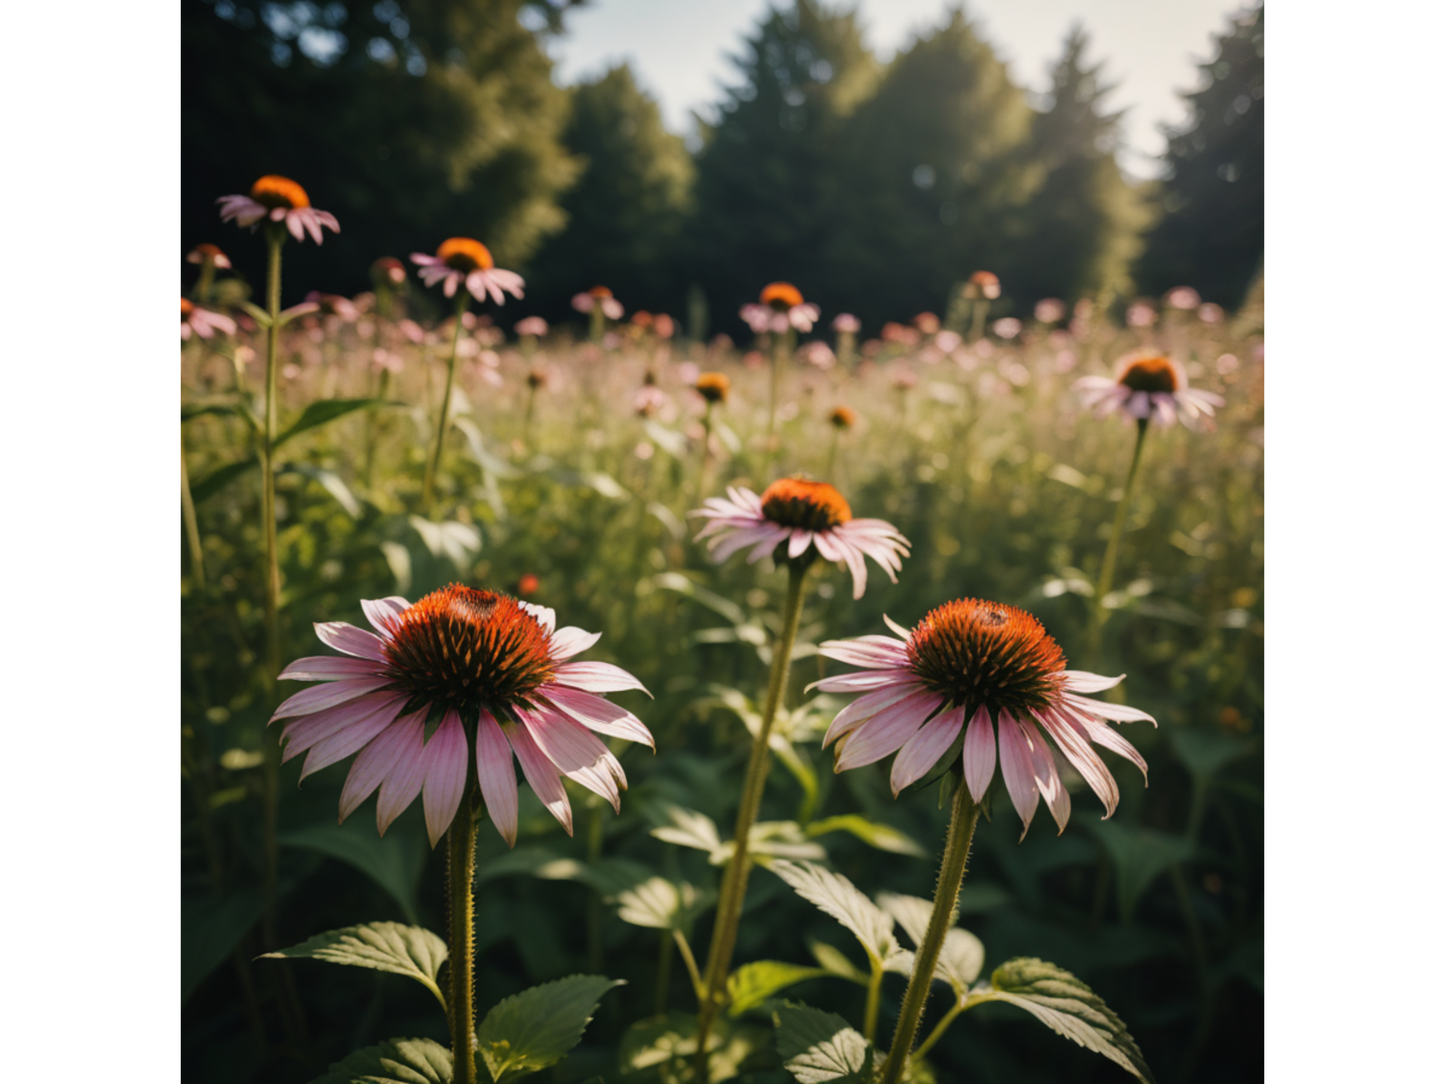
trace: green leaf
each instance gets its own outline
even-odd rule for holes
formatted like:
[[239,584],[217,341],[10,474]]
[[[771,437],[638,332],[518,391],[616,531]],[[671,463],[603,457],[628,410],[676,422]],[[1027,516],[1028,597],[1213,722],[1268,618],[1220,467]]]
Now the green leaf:
[[374,922],[325,932],[289,948],[265,954],[260,958],[310,958],[393,973],[414,979],[428,988],[445,1008],[445,999],[437,981],[438,972],[448,956],[448,946],[441,937],[423,928],[392,922]]
[[424,544],[433,557],[446,557],[451,560],[459,572],[465,573],[471,566],[482,547],[481,531],[473,524],[457,522],[435,523],[413,514],[408,521],[421,537]]
[[454,1078],[452,1054],[448,1048],[430,1039],[392,1039],[375,1046],[362,1049],[331,1065],[323,1076],[315,1079],[311,1084],[451,1084]]
[[1220,731],[1188,729],[1177,729],[1172,732],[1172,744],[1176,754],[1194,779],[1196,786],[1206,783],[1228,763],[1252,751],[1254,743]]
[[970,993],[964,1009],[989,1001],[1003,1001],[1023,1008],[1053,1030],[1083,1047],[1105,1056],[1147,1084],[1153,1084],[1154,1079],[1134,1041],[1117,1015],[1082,981],[1057,966],[1035,958],[1014,958],[993,971],[990,986]]
[[209,404],[194,404],[182,407],[181,418],[183,423],[198,417],[210,415],[236,415],[239,411],[235,404],[229,403],[211,403]]
[[710,863],[715,865],[725,861],[731,849],[724,851],[715,821],[703,814],[670,804],[664,811],[671,823],[651,830],[651,835],[665,842],[708,852]]
[[[937,964],[934,977],[950,984],[960,1002],[965,999],[972,984],[981,972],[986,952],[981,942],[974,934],[959,928],[952,928],[947,931]],[[930,901],[917,897],[884,893],[879,896],[879,904],[898,921],[915,945],[921,944],[932,914],[933,905]]]
[[625,922],[642,927],[672,930],[685,934],[690,930],[693,920],[717,897],[715,892],[705,892],[688,883],[676,883],[661,877],[654,877],[616,894],[613,901],[619,905],[618,917]]
[[598,976],[575,975],[535,987],[501,1001],[488,1013],[478,1029],[478,1042],[481,1055],[496,1082],[545,1068],[561,1060],[578,1042],[604,994],[623,982]]
[[218,901],[213,897],[182,898],[181,973],[181,998],[183,1005],[199,985],[231,952],[260,916],[264,905],[258,892],[239,892]]
[[341,478],[333,472],[306,464],[289,464],[277,473],[296,473],[311,479],[321,485],[342,507],[353,519],[361,517],[361,505]]
[[278,841],[281,845],[313,850],[344,861],[362,871],[396,900],[409,924],[417,924],[417,891],[427,852],[424,837],[397,832],[385,839],[378,837],[372,825],[365,823],[365,818],[354,818],[339,826],[317,825],[280,834]]
[[[693,1060],[697,1050],[695,1014],[674,1011],[666,1015],[639,1021],[629,1027],[620,1044],[619,1058],[623,1074],[652,1069],[661,1084],[694,1084]],[[772,1029],[736,1024],[725,1017],[714,1022],[709,1038],[709,1080],[715,1084],[738,1077],[745,1063],[771,1046]]]
[[858,814],[846,814],[822,819],[807,826],[806,832],[811,838],[836,831],[847,831],[876,849],[916,857],[926,857],[927,853],[918,843],[905,834],[888,825],[870,820]]
[[301,433],[362,409],[374,409],[382,406],[401,405],[388,400],[373,398],[329,399],[312,401],[304,410],[300,418],[277,437],[273,445],[278,447]]
[[737,969],[727,979],[727,989],[730,1015],[737,1016],[760,1005],[783,989],[799,982],[818,977],[838,977],[831,971],[823,968],[809,967],[777,961],[764,960],[748,963]]
[[777,860],[771,867],[796,893],[839,921],[854,934],[875,966],[881,967],[891,957],[902,953],[901,947],[893,935],[894,919],[875,904],[845,877],[810,862],[798,863]]
[[865,986],[869,984],[869,977],[852,963],[841,950],[825,942],[812,940],[808,944],[809,951],[823,969],[834,975]]
[[255,456],[219,468],[196,483],[192,488],[192,499],[194,504],[200,504],[244,474],[258,466],[258,460]]
[[867,1040],[841,1017],[803,1005],[783,1004],[774,1010],[778,1054],[787,1070],[802,1084],[864,1084],[866,1070],[871,1068],[871,1054]]
[[269,328],[272,322],[269,313],[265,310],[251,302],[247,301],[242,301],[239,306],[248,313],[257,323],[262,328]]
[[1193,846],[1187,838],[1113,821],[1089,821],[1090,830],[1103,845],[1116,868],[1119,906],[1122,920],[1127,923],[1132,917],[1140,898],[1157,876],[1172,866],[1189,860],[1193,854]]

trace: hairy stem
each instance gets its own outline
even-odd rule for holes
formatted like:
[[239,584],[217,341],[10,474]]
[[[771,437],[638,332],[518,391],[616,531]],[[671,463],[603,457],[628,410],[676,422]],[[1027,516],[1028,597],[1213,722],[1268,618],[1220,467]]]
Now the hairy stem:
[[448,861],[447,878],[449,933],[448,1024],[451,1033],[455,1084],[477,1084],[475,1059],[473,962],[475,945],[473,884],[476,870],[476,845],[478,821],[476,783],[469,780],[468,790],[447,834]]

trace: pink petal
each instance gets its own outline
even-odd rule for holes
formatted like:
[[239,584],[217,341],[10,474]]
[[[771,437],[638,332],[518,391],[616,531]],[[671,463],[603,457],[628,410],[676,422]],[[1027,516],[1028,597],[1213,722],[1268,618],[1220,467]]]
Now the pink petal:
[[565,627],[555,632],[551,637],[549,648],[551,658],[555,661],[561,661],[576,655],[590,648],[600,640],[602,633],[589,633],[577,627]]
[[1067,823],[1071,810],[1070,796],[1062,784],[1052,752],[1032,722],[1025,720],[1019,723],[1031,746],[1034,780],[1051,814],[1054,818],[1061,834]]
[[398,738],[391,767],[381,785],[377,803],[377,818],[378,832],[383,836],[388,827],[416,798],[421,791],[425,779],[424,748],[425,714],[417,712],[404,721],[402,733]]
[[575,662],[556,666],[556,679],[561,684],[593,692],[621,691],[635,689],[647,692],[645,686],[634,676],[617,666],[603,662]]
[[554,609],[523,601],[519,601],[519,606],[532,616],[550,637],[555,631],[556,627],[556,615]]
[[851,665],[875,669],[895,669],[906,665],[908,658],[905,645],[889,637],[874,635],[845,640],[824,641],[819,647],[819,655]]
[[[300,778],[304,779],[315,772],[341,760],[362,748],[391,723],[395,717],[394,711],[382,709],[352,720],[337,732],[317,742],[311,748],[304,763]],[[393,710],[399,710],[402,704],[398,702]]]
[[1106,807],[1105,819],[1113,815],[1119,800],[1117,785],[1107,767],[1088,744],[1088,731],[1082,722],[1072,721],[1067,709],[1061,711],[1045,711],[1038,716],[1040,723]]
[[518,708],[517,714],[537,745],[551,762],[567,777],[607,799],[616,812],[620,812],[619,784],[625,790],[626,782],[620,765],[603,743],[588,730],[559,711],[543,708],[533,711]]
[[606,699],[560,685],[553,684],[542,687],[546,698],[556,707],[584,726],[598,733],[645,744],[655,750],[655,743],[652,735],[636,716]]
[[1023,822],[1023,830],[1020,839],[1026,834],[1037,807],[1039,794],[1033,771],[1033,756],[1027,738],[1018,723],[1007,710],[998,712],[998,739],[1001,771],[1010,797]]
[[813,538],[812,532],[800,529],[794,529],[789,539],[787,552],[790,559],[798,557],[807,549]]
[[923,686],[916,681],[902,683],[862,695],[840,711],[831,724],[822,742],[824,748],[869,720],[879,712],[907,697],[923,690]]
[[825,692],[853,692],[871,690],[916,680],[916,675],[910,669],[899,668],[895,669],[856,672],[825,678],[810,684],[807,689],[818,688]]
[[489,817],[510,848],[516,843],[518,815],[518,793],[512,749],[496,720],[484,709],[479,716],[476,744],[477,776]]
[[541,801],[569,834],[573,835],[573,824],[570,804],[561,782],[561,774],[557,767],[538,747],[526,727],[509,722],[504,727],[504,732],[516,754],[526,780]]
[[1065,670],[1060,672],[1064,679],[1064,689],[1076,693],[1091,693],[1105,690],[1116,686],[1123,681],[1126,675],[1121,675],[1111,678],[1083,671],[1073,671]]
[[1117,721],[1149,721],[1157,727],[1157,722],[1154,717],[1138,709],[1122,705],[1098,701],[1065,693],[1062,699],[1071,706],[1092,716]]
[[971,720],[965,739],[963,753],[965,781],[975,802],[981,802],[992,780],[996,764],[997,752],[994,726],[987,707],[981,704]]
[[895,799],[904,788],[924,776],[947,751],[962,729],[965,709],[960,707],[945,711],[928,722],[911,738],[905,742],[894,761],[890,775],[890,782]]
[[282,758],[283,764],[300,753],[340,733],[350,727],[366,724],[373,714],[382,713],[387,721],[396,717],[405,705],[408,696],[398,693],[376,693],[331,709],[294,720],[287,724],[281,736],[286,746]]
[[302,241],[304,238],[305,230],[303,220],[294,214],[289,214],[285,216],[285,222],[288,230],[297,241]]
[[911,695],[879,713],[846,737],[836,757],[835,773],[870,764],[896,751],[917,732],[927,718],[943,701],[942,695],[923,691]]
[[368,693],[377,691],[391,684],[393,680],[386,676],[343,679],[307,688],[291,696],[276,709],[270,721],[318,712],[358,698]]
[[363,748],[352,765],[340,796],[339,823],[344,822],[380,785],[392,766],[407,731],[406,723],[399,720],[398,725],[390,726]]
[[364,614],[376,630],[386,639],[390,639],[395,625],[395,619],[410,607],[410,603],[399,595],[377,600],[361,600],[361,606]]
[[374,662],[362,659],[327,656],[315,656],[298,659],[287,666],[278,676],[278,680],[317,681],[332,681],[348,678],[374,676],[378,674],[378,667]]
[[[466,787],[469,759],[465,733],[459,716],[454,709],[448,709],[442,723],[426,744],[423,753],[424,783],[423,804],[430,841],[433,848],[453,823]],[[469,811],[462,815],[471,819]]]
[[356,657],[369,659],[384,663],[389,661],[384,650],[384,641],[375,635],[343,622],[327,622],[314,624],[318,638],[329,647]]

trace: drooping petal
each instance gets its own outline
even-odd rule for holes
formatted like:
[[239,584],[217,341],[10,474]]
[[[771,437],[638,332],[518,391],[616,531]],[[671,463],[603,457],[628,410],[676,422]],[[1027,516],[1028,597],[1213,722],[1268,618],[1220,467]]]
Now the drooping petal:
[[825,692],[855,692],[872,690],[908,681],[915,681],[916,677],[912,670],[901,668],[894,669],[861,671],[828,677],[807,685],[807,690],[818,688]]
[[1071,800],[1058,772],[1053,753],[1031,721],[1023,720],[1018,723],[1029,743],[1032,757],[1034,781],[1058,827],[1061,835],[1067,823],[1071,810]]
[[573,819],[569,801],[561,781],[561,772],[536,744],[526,727],[509,722],[502,727],[515,752],[529,786],[568,833],[573,835]]
[[376,630],[386,639],[390,639],[397,618],[410,607],[410,603],[402,596],[393,596],[376,600],[362,599],[360,603],[364,614]]
[[822,742],[824,748],[869,720],[879,712],[907,697],[923,690],[921,683],[914,681],[890,686],[860,696],[839,712],[829,727]]
[[353,763],[341,793],[338,823],[344,822],[381,784],[391,768],[406,736],[407,727],[398,720],[398,725],[389,726],[361,750]]
[[1010,712],[1003,710],[998,715],[998,740],[1000,765],[1008,793],[1024,825],[1020,840],[1025,835],[1037,808],[1039,794],[1033,771],[1033,756],[1026,736]]
[[425,715],[417,711],[401,724],[403,731],[398,740],[391,768],[382,782],[377,801],[377,824],[379,833],[383,836],[390,825],[420,794],[425,779],[424,746]]
[[557,709],[541,708],[530,711],[517,707],[516,713],[540,749],[564,775],[608,800],[616,812],[620,812],[620,790],[626,787],[625,775],[616,759],[602,742],[590,731]]
[[601,639],[601,633],[590,633],[577,627],[565,627],[558,630],[551,636],[549,650],[551,658],[556,661],[562,661],[589,649]]
[[813,532],[801,529],[793,529],[789,538],[787,554],[790,559],[796,558],[802,555],[811,543],[813,538]]
[[584,726],[598,733],[645,744],[655,750],[655,742],[650,732],[634,714],[601,697],[559,685],[545,685],[541,691],[553,705]]
[[448,709],[441,724],[426,744],[423,753],[423,804],[429,837],[433,848],[447,831],[455,817],[466,787],[469,759],[466,737],[459,715],[454,709]]
[[1124,705],[1108,703],[1065,693],[1062,699],[1071,706],[1094,717],[1123,722],[1146,721],[1153,723],[1157,727],[1157,722],[1153,716],[1138,709]]
[[556,679],[559,683],[575,688],[593,692],[608,692],[635,689],[647,692],[646,688],[636,677],[619,667],[609,663],[588,661],[568,663],[555,667]]
[[368,676],[343,679],[306,688],[292,695],[277,708],[270,721],[318,712],[358,698],[368,693],[376,692],[390,684],[392,679],[386,676]]
[[848,735],[837,755],[834,772],[840,772],[872,763],[896,751],[919,730],[925,721],[943,702],[943,695],[924,690],[906,697],[895,705],[882,711]]
[[476,740],[476,752],[478,780],[489,817],[510,848],[516,844],[519,800],[512,748],[495,718],[483,709],[479,715]]
[[1068,710],[1047,710],[1039,714],[1039,723],[1053,739],[1068,759],[1103,803],[1106,809],[1105,819],[1113,815],[1119,800],[1117,785],[1107,767],[1089,745],[1087,728],[1081,723],[1070,720]]
[[1116,686],[1123,681],[1126,675],[1121,675],[1111,678],[1089,672],[1064,670],[1060,672],[1064,680],[1064,689],[1076,693],[1091,693],[1105,690]]
[[376,635],[344,622],[314,623],[314,628],[319,639],[329,647],[355,657],[364,658],[379,662],[388,662],[383,641]]
[[374,661],[349,657],[325,656],[313,656],[296,660],[287,666],[277,677],[281,680],[314,681],[332,681],[377,675],[379,668]]
[[911,642],[912,635],[911,631],[898,624],[885,614],[883,617],[885,624],[906,643]]
[[[285,746],[282,761],[286,762],[302,752],[341,737],[355,730],[374,735],[401,712],[405,705],[406,695],[394,693],[375,693],[328,710],[294,720],[286,725],[282,735]],[[325,761],[329,764],[349,754],[344,753]],[[326,758],[331,748],[328,744],[321,757]],[[353,745],[351,751],[358,749],[361,745]]]
[[908,658],[905,645],[889,637],[872,635],[845,640],[823,641],[817,652],[827,658],[850,665],[874,669],[896,669],[906,665]]
[[982,800],[992,780],[996,766],[997,750],[993,721],[986,705],[981,704],[974,714],[965,737],[963,752],[965,782],[975,803]]
[[890,784],[895,798],[905,788],[924,776],[947,751],[957,737],[964,723],[965,708],[959,707],[944,711],[928,722],[912,737],[905,742],[894,761],[890,774]]

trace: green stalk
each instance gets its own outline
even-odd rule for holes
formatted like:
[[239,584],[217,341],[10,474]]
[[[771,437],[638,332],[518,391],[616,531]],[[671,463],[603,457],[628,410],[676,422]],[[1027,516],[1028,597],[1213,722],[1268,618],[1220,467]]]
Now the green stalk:
[[454,1084],[477,1084],[475,1057],[473,960],[475,948],[473,884],[475,880],[479,797],[474,777],[469,779],[467,792],[447,834],[448,861],[447,880],[449,931],[448,1021],[452,1042]]
[[865,1006],[864,1029],[864,1038],[872,1044],[876,1033],[876,1026],[880,1003],[881,985],[884,973],[882,965],[871,961],[871,973],[867,989],[867,996]]
[[951,927],[980,810],[973,800],[963,779],[957,778],[951,817],[929,925],[915,957],[915,965],[905,994],[891,1048],[881,1076],[882,1084],[898,1084],[908,1061],[931,987],[933,976],[946,934]]
[[423,511],[430,515],[435,477],[441,460],[448,419],[451,395],[454,381],[457,353],[462,327],[462,317],[468,307],[468,296],[464,289],[458,291],[453,340],[448,360],[447,379],[440,408],[434,450],[425,474],[423,497]]
[[[280,330],[281,250],[286,236],[285,227],[278,223],[269,223],[266,232],[268,248],[267,307],[269,321],[267,344],[267,361],[261,459],[263,486],[263,516],[266,550],[265,630],[266,634],[265,679],[268,689],[272,689],[281,668],[279,632],[279,570],[275,506],[274,446],[276,431],[276,373]],[[267,950],[274,948],[275,902],[279,862],[277,827],[279,792],[280,748],[278,742],[267,742],[263,765],[263,943]]]
[[181,461],[182,503],[183,518],[191,560],[191,569],[196,587],[205,587],[205,574],[202,548],[191,490],[189,483],[185,455],[184,438],[182,438]]
[[801,558],[788,562],[789,579],[783,626],[775,647],[761,725],[752,747],[734,833],[734,852],[725,871],[709,952],[698,1019],[698,1042],[696,1080],[708,1084],[707,1038],[721,1004],[737,936],[749,871],[748,841],[761,803],[770,764],[769,736],[787,683],[791,655],[801,617],[803,584],[812,550]]
[[963,1003],[956,1003],[937,1024],[926,1039],[919,1046],[912,1056],[914,1060],[923,1058],[942,1036],[951,1024],[963,1010]]
[[1111,535],[1104,556],[1095,592],[1090,635],[1090,649],[1091,665],[1097,661],[1100,634],[1104,618],[1104,600],[1112,587],[1119,549],[1128,513],[1136,485],[1148,423],[1148,419],[1140,419],[1137,423],[1136,441],[1123,495],[1118,505]]
[[594,297],[590,317],[589,337],[591,342],[600,346],[604,336],[606,318],[602,307],[603,299]]

